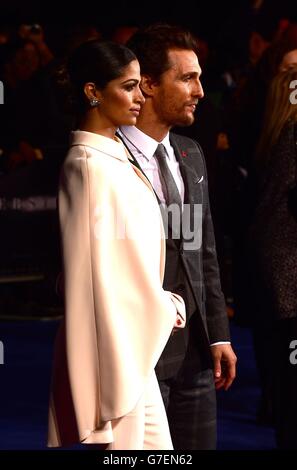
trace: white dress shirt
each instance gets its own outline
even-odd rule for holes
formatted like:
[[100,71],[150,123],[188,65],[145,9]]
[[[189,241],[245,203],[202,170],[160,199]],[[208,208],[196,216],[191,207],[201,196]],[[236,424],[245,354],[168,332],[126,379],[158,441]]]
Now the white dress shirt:
[[[135,126],[121,126],[118,133],[121,137],[147,177],[152,185],[161,203],[165,203],[165,200],[159,174],[159,169],[157,161],[154,157],[154,154],[159,144],[163,144],[167,153],[167,162],[170,170],[175,181],[181,197],[182,203],[184,203],[184,195],[185,189],[183,180],[180,171],[179,164],[175,156],[173,147],[171,146],[169,138],[169,131],[161,142],[157,141],[144,133]],[[221,342],[212,343],[211,346],[223,344],[230,344],[230,341],[219,341]]]
[[159,169],[157,161],[154,157],[154,154],[159,144],[163,144],[167,153],[167,163],[174,179],[181,197],[182,203],[184,202],[184,183],[180,171],[179,164],[176,159],[173,148],[170,143],[169,136],[169,132],[161,142],[159,142],[147,135],[137,128],[133,126],[122,126],[118,132],[146,175],[153,187],[161,203],[165,203],[165,200],[159,174]]

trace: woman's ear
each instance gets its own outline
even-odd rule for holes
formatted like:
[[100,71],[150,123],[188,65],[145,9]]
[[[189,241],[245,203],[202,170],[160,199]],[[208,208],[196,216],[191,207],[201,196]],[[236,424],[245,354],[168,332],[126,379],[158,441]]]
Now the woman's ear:
[[96,88],[95,84],[91,82],[89,82],[84,85],[84,91],[85,95],[88,100],[89,101],[96,100],[100,102],[101,101],[101,97],[100,93]]
[[154,95],[154,92],[157,85],[156,81],[153,80],[150,76],[146,75],[142,75],[141,78],[140,84],[140,88],[144,95],[149,97]]

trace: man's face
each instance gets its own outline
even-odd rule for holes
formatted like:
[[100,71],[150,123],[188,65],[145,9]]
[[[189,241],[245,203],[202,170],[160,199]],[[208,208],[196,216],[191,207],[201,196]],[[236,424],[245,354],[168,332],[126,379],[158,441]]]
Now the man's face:
[[194,51],[173,49],[168,51],[168,58],[171,65],[170,69],[163,73],[158,84],[155,87],[153,103],[154,110],[160,122],[168,127],[179,126],[188,126],[192,124],[194,120],[194,112],[199,101],[204,95],[203,89],[200,80],[201,70],[197,56]]

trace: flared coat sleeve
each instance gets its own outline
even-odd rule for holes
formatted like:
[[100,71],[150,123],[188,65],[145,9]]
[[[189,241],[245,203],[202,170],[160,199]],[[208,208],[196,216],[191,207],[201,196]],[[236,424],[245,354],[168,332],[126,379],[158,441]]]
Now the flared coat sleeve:
[[185,317],[183,300],[179,297],[164,291],[162,287],[164,268],[165,245],[160,211],[153,193],[144,179],[121,152],[118,158],[92,148],[80,145],[72,147],[64,165],[60,184],[59,201],[59,211],[65,282],[65,317],[56,340],[49,419],[49,446],[65,445],[71,442],[100,443],[113,442],[111,420],[122,417],[132,410],[141,396],[176,322],[177,309],[183,321]]

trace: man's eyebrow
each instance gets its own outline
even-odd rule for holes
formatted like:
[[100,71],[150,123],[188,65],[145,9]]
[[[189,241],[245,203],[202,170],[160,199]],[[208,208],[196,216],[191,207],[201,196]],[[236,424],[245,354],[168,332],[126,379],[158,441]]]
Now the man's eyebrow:
[[196,71],[188,71],[190,72],[186,72],[182,73],[182,77],[188,77],[186,76],[192,77],[196,77],[196,76],[200,77],[202,73],[200,70],[200,72]]

